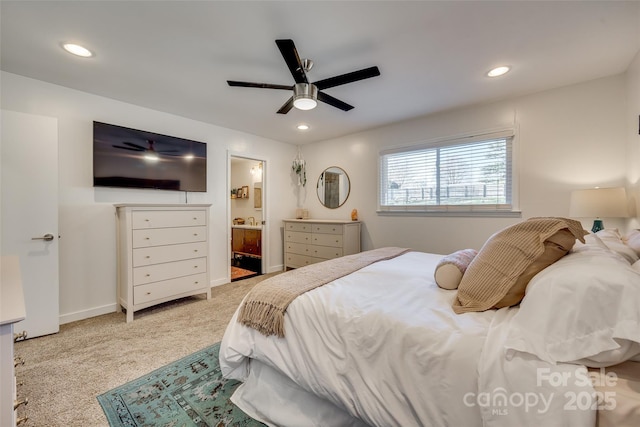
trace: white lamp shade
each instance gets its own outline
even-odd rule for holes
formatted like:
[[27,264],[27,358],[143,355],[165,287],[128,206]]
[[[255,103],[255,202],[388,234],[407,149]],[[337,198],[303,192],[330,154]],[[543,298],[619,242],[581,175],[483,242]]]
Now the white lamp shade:
[[628,217],[626,190],[622,187],[616,188],[600,188],[580,190],[576,190],[571,193],[570,212],[571,217],[582,218],[605,218]]

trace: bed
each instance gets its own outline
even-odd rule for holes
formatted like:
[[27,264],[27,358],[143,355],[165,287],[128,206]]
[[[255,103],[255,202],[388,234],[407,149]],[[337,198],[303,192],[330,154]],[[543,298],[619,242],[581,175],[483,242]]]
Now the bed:
[[[226,377],[243,381],[231,398],[244,412],[270,426],[488,426],[610,426],[638,425],[640,414],[640,277],[637,254],[621,236],[616,252],[613,239],[608,246],[603,236],[588,235],[584,243],[578,241],[569,253],[531,277],[520,305],[457,314],[454,310],[460,289],[441,289],[433,278],[445,255],[408,251],[371,263],[304,292],[289,303],[283,314],[284,334],[270,334],[238,321],[243,305],[238,308],[223,337],[220,353],[221,370]],[[315,270],[336,270],[329,264]],[[294,270],[275,277],[296,274]]]

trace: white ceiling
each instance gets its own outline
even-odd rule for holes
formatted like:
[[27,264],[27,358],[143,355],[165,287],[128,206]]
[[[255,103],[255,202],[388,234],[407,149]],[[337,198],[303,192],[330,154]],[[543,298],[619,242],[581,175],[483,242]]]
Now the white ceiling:
[[[470,1],[398,1],[352,2],[268,1],[2,1],[0,5],[1,27],[0,68],[5,71],[276,140],[298,144],[322,140],[462,106],[525,94],[625,72],[640,47],[640,2],[598,1]],[[301,58],[311,58],[316,64],[308,74],[310,82],[376,65],[380,68],[381,76],[325,90],[329,94],[356,107],[347,113],[323,103],[310,112],[293,109],[286,115],[275,114],[291,94],[283,90],[229,87],[227,79],[290,85],[294,82],[274,41],[280,38],[293,38]],[[95,52],[94,59],[75,58],[61,49],[61,42],[78,42]],[[483,75],[491,68],[505,63],[513,67],[511,74],[492,80]],[[295,128],[302,121],[312,127],[304,133]]]

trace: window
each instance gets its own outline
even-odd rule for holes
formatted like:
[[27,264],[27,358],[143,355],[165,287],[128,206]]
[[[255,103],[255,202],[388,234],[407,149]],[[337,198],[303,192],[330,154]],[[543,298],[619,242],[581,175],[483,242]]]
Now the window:
[[514,211],[514,188],[512,152],[513,131],[506,131],[484,135],[393,149],[383,151],[380,155],[380,180],[379,203],[381,212],[412,212],[509,213]]

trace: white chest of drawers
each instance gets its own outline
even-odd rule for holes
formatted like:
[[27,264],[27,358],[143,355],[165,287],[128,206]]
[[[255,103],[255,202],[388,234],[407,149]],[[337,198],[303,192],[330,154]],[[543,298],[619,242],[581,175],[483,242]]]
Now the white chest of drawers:
[[24,319],[26,315],[19,260],[18,256],[3,256],[1,260],[0,297],[0,426],[13,426],[26,420],[26,417],[18,417],[15,405],[19,402],[27,402],[23,398],[18,399],[15,375],[14,352],[14,324]]
[[208,221],[210,205],[162,205],[118,204],[116,208],[117,220],[118,279],[117,292],[117,303],[127,311],[126,321],[131,322],[135,311],[178,298],[204,293],[210,298],[208,243],[209,235]]
[[297,268],[322,261],[356,253],[361,251],[360,239],[361,229],[361,223],[357,221],[325,220],[292,220],[284,220],[284,251],[285,271],[289,268]]

